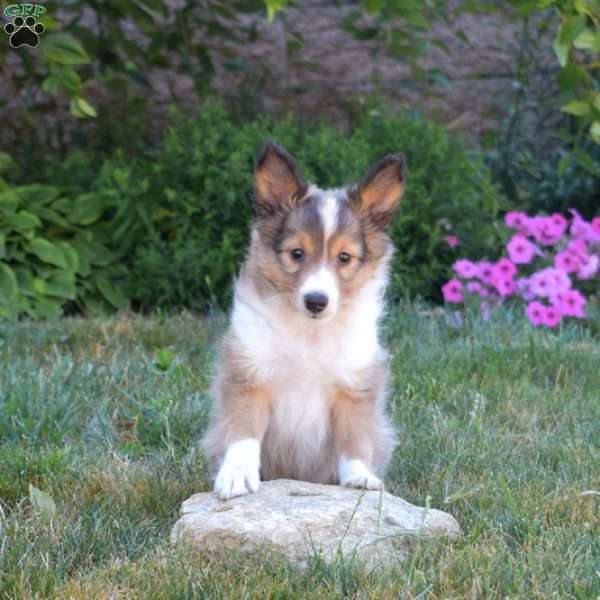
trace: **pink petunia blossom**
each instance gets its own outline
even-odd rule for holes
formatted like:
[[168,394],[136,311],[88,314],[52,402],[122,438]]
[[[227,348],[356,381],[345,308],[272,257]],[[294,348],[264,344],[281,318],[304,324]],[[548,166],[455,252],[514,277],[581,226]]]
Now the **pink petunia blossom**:
[[591,223],[587,222],[576,209],[569,209],[569,211],[573,216],[570,229],[570,233],[573,238],[586,241],[596,241],[596,234]]
[[525,232],[528,230],[529,223],[529,219],[528,215],[523,212],[517,211],[511,211],[507,212],[504,218],[506,226],[510,228],[519,230]]
[[477,265],[478,269],[477,276],[482,282],[487,284],[491,284],[492,279],[493,275],[493,264],[488,261],[480,261]]
[[492,277],[498,279],[509,279],[513,278],[517,271],[517,267],[507,257],[503,257],[494,264],[492,268]]
[[566,230],[567,222],[562,215],[556,214],[549,217],[545,217],[541,216],[530,219],[529,226],[529,233],[535,238],[537,242],[545,246],[555,245],[562,237]]
[[588,257],[588,246],[585,240],[577,239],[573,239],[568,242],[567,246],[567,250],[577,256],[583,260]]
[[495,288],[500,296],[505,297],[510,296],[514,294],[516,290],[516,285],[515,281],[511,278],[502,277],[494,276],[492,281]]
[[544,322],[546,308],[543,304],[538,301],[532,301],[526,306],[525,313],[528,319],[532,325],[536,327],[542,325]]
[[488,291],[479,281],[469,281],[466,285],[466,289],[469,293],[473,295],[477,295],[481,297],[486,297],[486,294],[490,295]]
[[518,233],[511,238],[506,247],[511,261],[516,264],[529,264],[537,252],[536,246],[527,239],[524,234]]
[[528,302],[532,300],[536,297],[531,288],[531,282],[529,278],[520,278],[515,281],[517,290],[520,295],[524,300]]
[[463,284],[457,279],[452,279],[442,286],[442,291],[445,302],[450,303],[461,303],[463,300]]
[[444,238],[449,247],[454,248],[458,247],[460,244],[460,240],[458,236],[454,235],[449,235]]
[[544,269],[533,274],[530,279],[530,288],[532,293],[539,297],[548,297],[557,291],[555,279],[549,269]]
[[453,264],[453,269],[456,274],[466,279],[470,279],[476,276],[478,271],[477,266],[474,262],[466,259],[460,259]]
[[582,264],[582,260],[579,255],[575,253],[567,250],[557,253],[554,259],[554,264],[556,268],[561,270],[567,273],[572,273],[578,271]]
[[544,307],[543,323],[546,327],[553,328],[557,327],[560,323],[562,318],[561,312],[556,308],[552,306]]
[[592,221],[591,226],[592,224],[592,229],[596,237],[596,241],[600,241],[600,217],[595,217]]
[[598,273],[600,265],[600,259],[598,255],[588,255],[584,260],[581,265],[577,273],[578,278],[585,280],[591,279]]
[[568,290],[558,295],[557,302],[553,302],[553,303],[563,316],[570,316],[582,319],[586,318],[585,307],[587,300],[578,290]]
[[564,271],[560,269],[550,267],[547,270],[554,281],[555,289],[559,291],[565,291],[571,288],[572,282],[568,274]]

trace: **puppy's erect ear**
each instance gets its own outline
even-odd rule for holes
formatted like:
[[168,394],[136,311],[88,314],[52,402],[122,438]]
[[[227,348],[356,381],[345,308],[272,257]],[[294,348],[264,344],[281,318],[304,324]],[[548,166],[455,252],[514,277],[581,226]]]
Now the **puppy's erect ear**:
[[387,156],[370,168],[351,193],[351,202],[353,207],[360,212],[368,215],[375,225],[383,229],[388,226],[397,207],[404,190],[405,166],[405,157],[401,154],[393,154]]
[[308,187],[299,174],[294,160],[286,150],[274,143],[269,142],[264,147],[257,161],[255,172],[255,204],[257,212],[260,216],[270,215],[280,210],[286,210],[293,207],[306,193]]

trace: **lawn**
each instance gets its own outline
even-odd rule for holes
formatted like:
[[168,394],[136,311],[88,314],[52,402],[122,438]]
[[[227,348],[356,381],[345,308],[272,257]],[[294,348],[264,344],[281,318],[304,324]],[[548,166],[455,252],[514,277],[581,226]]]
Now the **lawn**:
[[[393,384],[389,407],[399,429],[399,444],[386,480],[388,490],[416,504],[440,508],[454,514],[465,531],[460,541],[417,542],[411,561],[371,573],[348,561],[326,566],[316,559],[307,570],[297,571],[282,560],[228,555],[217,557],[169,547],[168,536],[182,500],[195,492],[209,490],[204,458],[197,444],[209,416],[208,386],[215,345],[224,324],[223,317],[121,315],[105,321],[67,320],[49,324],[1,325],[0,336],[0,598],[40,598],[110,599],[131,598],[336,598],[599,598],[600,590],[600,340],[584,329],[567,326],[559,332],[534,330],[522,319],[505,310],[487,323],[472,317],[460,329],[446,320],[441,312],[408,307],[389,317],[385,334],[393,354]],[[30,484],[52,497],[56,510],[47,502],[30,498]]]

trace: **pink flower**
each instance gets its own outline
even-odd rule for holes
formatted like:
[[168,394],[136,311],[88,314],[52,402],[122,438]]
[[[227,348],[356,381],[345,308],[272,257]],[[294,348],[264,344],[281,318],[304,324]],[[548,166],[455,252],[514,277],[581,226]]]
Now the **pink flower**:
[[515,281],[518,292],[525,301],[530,301],[535,298],[535,294],[531,291],[531,282],[529,278],[520,278]]
[[530,277],[530,290],[535,296],[544,297],[548,297],[556,291],[555,280],[548,268],[543,270],[535,273]]
[[591,226],[592,224],[592,229],[596,237],[596,241],[600,241],[600,217],[595,217],[592,221]]
[[560,236],[566,232],[568,225],[568,221],[564,216],[559,213],[555,213],[549,217],[550,220],[556,229],[556,231],[560,231]]
[[593,278],[597,273],[599,269],[600,263],[600,258],[596,255],[588,255],[584,260],[577,272],[577,276],[581,279],[587,280]]
[[493,264],[488,261],[480,261],[477,266],[478,267],[477,276],[482,282],[487,284],[491,284],[492,279],[493,275]]
[[457,248],[460,244],[460,240],[458,236],[454,235],[449,235],[444,238],[444,239],[448,245],[452,248]]
[[570,229],[570,233],[574,238],[586,241],[595,241],[596,237],[594,229],[591,224],[584,219],[576,209],[569,209],[573,217]]
[[548,268],[547,270],[554,281],[555,289],[559,291],[564,291],[570,289],[572,284],[571,280],[568,274],[564,271],[560,269],[552,268]]
[[504,278],[495,276],[493,279],[493,284],[495,288],[502,297],[506,297],[514,294],[516,290],[516,285],[515,281],[511,278]]
[[564,315],[579,318],[585,318],[586,314],[584,309],[587,302],[586,298],[577,290],[567,290],[567,291],[560,293],[557,299],[556,308]]
[[476,276],[477,272],[477,265],[473,262],[469,260],[465,259],[460,259],[453,264],[453,269],[457,275],[466,279],[470,279]]
[[556,214],[549,217],[535,217],[530,220],[529,232],[539,243],[546,246],[553,245],[560,240],[566,230],[567,222],[562,215]]
[[463,285],[458,279],[452,279],[442,286],[442,291],[445,302],[450,303],[461,303],[463,300]]
[[551,307],[545,307],[544,311],[543,320],[544,325],[550,328],[554,328],[558,326],[561,321],[562,317],[560,311],[554,307],[550,306]]
[[517,269],[513,262],[507,258],[503,257],[494,264],[492,270],[492,277],[498,279],[512,279],[516,273]]
[[521,231],[527,231],[529,223],[529,218],[524,212],[516,211],[511,211],[505,214],[505,223],[507,227],[520,230]]
[[572,273],[578,271],[581,265],[582,261],[578,254],[567,250],[561,252],[557,253],[554,259],[554,264],[556,268],[568,273]]
[[526,308],[525,313],[528,319],[532,325],[536,327],[542,325],[544,322],[546,307],[538,301],[533,301],[528,304]]
[[516,264],[529,264],[535,255],[537,250],[536,246],[532,243],[521,233],[516,233],[509,242],[506,247],[511,261]]
[[571,252],[577,256],[581,259],[585,259],[588,255],[588,249],[587,244],[584,240],[578,239],[572,239],[567,245],[567,250]]

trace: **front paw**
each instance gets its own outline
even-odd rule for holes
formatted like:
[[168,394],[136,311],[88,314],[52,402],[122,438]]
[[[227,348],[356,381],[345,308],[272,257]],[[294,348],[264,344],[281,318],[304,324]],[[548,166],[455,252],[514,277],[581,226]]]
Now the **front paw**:
[[379,478],[372,474],[368,474],[366,475],[358,475],[354,477],[349,478],[342,482],[342,485],[346,487],[362,489],[373,490],[383,490],[383,483]]
[[260,449],[258,440],[246,439],[231,444],[227,451],[222,465],[215,481],[215,491],[220,499],[225,500],[250,493],[257,492],[260,486],[259,466],[260,458]]
[[366,464],[362,460],[356,459],[349,459],[342,457],[339,464],[339,480],[341,485],[347,487],[371,490],[383,490],[383,484],[381,480],[373,474]]
[[253,493],[257,492],[260,486],[260,481],[258,469],[249,468],[246,466],[238,466],[231,468],[224,465],[219,472],[215,482],[215,491],[220,499],[225,500],[235,497],[244,495],[250,492]]

